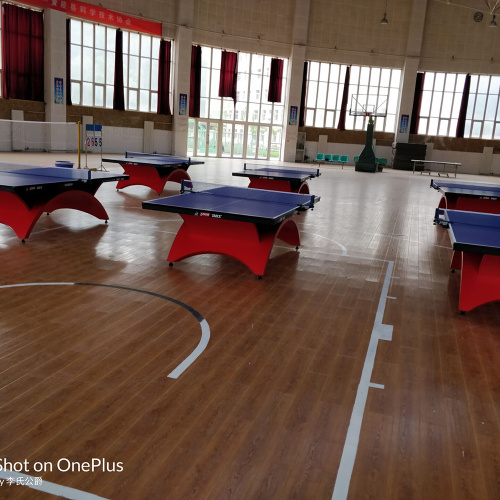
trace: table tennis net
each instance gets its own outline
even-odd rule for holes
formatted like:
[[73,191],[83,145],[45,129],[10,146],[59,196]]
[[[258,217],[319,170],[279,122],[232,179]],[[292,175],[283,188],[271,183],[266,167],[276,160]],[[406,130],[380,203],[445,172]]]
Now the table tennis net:
[[148,158],[162,160],[180,161],[184,161],[189,164],[191,158],[188,157],[165,154],[152,153],[134,152],[126,151],[125,156],[127,158]]
[[219,196],[257,201],[261,201],[273,203],[292,204],[299,206],[313,206],[315,201],[318,201],[318,198],[312,195],[249,188],[216,184],[198,181],[187,180],[183,180],[181,186],[181,193],[191,192],[194,193],[201,193],[209,195]]

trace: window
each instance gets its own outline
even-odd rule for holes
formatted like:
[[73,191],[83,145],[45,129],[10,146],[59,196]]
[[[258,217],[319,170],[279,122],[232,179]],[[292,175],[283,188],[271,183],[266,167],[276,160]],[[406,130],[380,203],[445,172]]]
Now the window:
[[455,137],[457,126],[466,74],[439,73],[425,72],[420,111],[420,119],[417,133],[425,135],[444,136],[448,136]]
[[[397,69],[381,68],[362,66],[351,66],[348,99],[348,112],[346,116],[346,129],[355,130],[362,130],[366,129],[368,118],[364,116],[353,116],[349,115],[349,109],[356,106],[352,96],[358,96],[359,102],[372,103],[374,110],[382,111],[386,109],[387,116],[374,118],[374,126],[376,131],[395,132],[397,111],[401,79],[401,70]],[[324,128],[335,128],[338,123],[342,100],[347,66],[335,64],[317,62],[311,61],[309,65],[307,87],[305,126]]]
[[[493,139],[497,140],[500,139],[500,76],[478,75],[471,75],[471,82],[464,133],[464,137],[472,138]],[[425,78],[427,80],[427,72]]]
[[[88,106],[112,108],[113,102],[116,29],[77,20],[71,18],[71,95],[73,104]],[[123,31],[123,54],[125,109],[152,112],[157,112],[158,88],[158,63],[160,38],[144,34]]]

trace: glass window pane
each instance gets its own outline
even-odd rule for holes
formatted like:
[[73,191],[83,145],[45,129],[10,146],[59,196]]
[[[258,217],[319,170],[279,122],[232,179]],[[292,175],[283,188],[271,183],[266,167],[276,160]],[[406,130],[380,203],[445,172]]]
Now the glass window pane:
[[378,89],[380,77],[380,68],[373,68],[371,69],[370,82],[370,86],[376,86]]
[[81,46],[82,40],[82,25],[81,21],[78,21],[74,19],[71,19],[70,24],[71,22],[71,43],[80,44]]
[[500,123],[496,123],[495,131],[494,136],[494,138],[495,140],[500,139]]
[[255,103],[250,103],[249,106],[249,110],[248,121],[254,123],[259,121],[259,117],[260,105]]
[[99,107],[103,107],[104,103],[104,87],[102,86],[96,85],[95,88],[95,100],[94,105]]
[[235,108],[235,120],[238,121],[246,121],[247,119],[247,106],[248,106],[246,102],[239,102],[237,101]]
[[81,80],[82,67],[81,52],[81,47],[76,45],[71,44],[71,78],[77,80]]
[[475,121],[474,121],[472,125],[471,137],[474,138],[480,138],[481,130],[481,122]]
[[437,135],[443,136],[447,136],[448,134],[448,130],[449,122],[450,121],[442,119],[444,120],[440,120],[439,127],[439,134]]
[[310,62],[309,65],[309,80],[312,81],[317,81],[319,76],[319,63],[315,62]]
[[370,69],[369,67],[362,67],[361,70],[360,74],[360,78],[359,83],[363,85],[369,85]]
[[105,84],[105,51],[96,49],[95,52],[95,82]]
[[220,72],[220,69],[212,69],[211,74],[211,88],[210,97],[215,98],[219,97]]
[[208,118],[208,109],[209,99],[207,98],[200,98],[200,117],[203,118]]
[[326,105],[327,89],[327,85],[329,85],[325,82],[319,82],[318,89],[317,106],[318,108],[322,108],[324,109]]
[[490,120],[494,121],[496,116],[497,105],[498,101],[498,95],[492,95],[490,94],[488,98],[485,116],[485,120]]
[[445,87],[445,91],[450,92],[454,92],[455,88],[456,79],[456,75],[454,74],[447,74],[446,76]]
[[151,110],[152,112],[156,112],[158,107],[158,94],[155,92],[151,92]]
[[282,125],[284,122],[284,106],[280,104],[275,103],[273,106],[273,123],[276,124]]
[[107,50],[115,52],[116,36],[116,29],[107,27],[106,29],[107,39]]
[[245,73],[249,73],[250,71],[250,54],[248,53],[244,53],[240,52],[238,58],[238,74]]
[[212,51],[212,69],[215,69],[220,70],[222,53],[221,49],[213,48]]
[[129,63],[128,76],[129,74],[128,82],[128,86],[134,88],[138,88],[139,72],[139,57],[135,56],[129,56]]
[[106,48],[105,44],[106,38],[106,29],[104,26],[96,25],[95,28],[95,47],[100,49],[104,49]]
[[257,147],[258,127],[256,126],[249,126],[248,128],[247,145],[246,156],[250,158],[255,158],[256,154]]
[[280,157],[282,141],[282,127],[272,127],[271,132],[271,139],[270,158],[278,159]]
[[151,38],[153,37],[146,35],[141,35],[141,56],[146,58],[150,58],[151,56]]
[[250,101],[257,103],[261,103],[262,76],[254,74],[251,75],[250,84]]
[[201,64],[202,68],[210,68],[211,64],[211,49],[206,47],[202,47],[201,52],[201,60],[202,58]]
[[482,120],[484,119],[484,115],[486,103],[486,95],[482,94],[477,94],[473,118],[477,120]]
[[85,47],[83,47],[83,81],[93,82],[93,65],[94,67],[93,60],[93,49]]
[[310,81],[308,86],[307,95],[307,102],[306,106],[309,107],[315,107],[316,105],[317,83],[318,82]]
[[140,65],[140,88],[143,89],[150,89],[150,59],[141,58]]
[[129,50],[129,54],[132,55],[137,56],[139,55],[140,41],[140,35],[137,33],[130,32],[129,35],[129,44],[130,42]]
[[445,74],[443,73],[436,73],[435,77],[434,88],[435,91],[443,91],[444,89]]
[[466,120],[465,125],[464,132],[464,136],[465,138],[470,137],[471,126],[472,124],[471,120]]
[[269,81],[269,77],[268,76],[264,76],[262,79],[262,93],[261,102],[268,102]]
[[229,98],[223,98],[222,101],[223,108],[222,113],[222,119],[225,120],[234,120],[234,112],[235,108],[233,100]]
[[357,130],[364,130],[364,116],[358,116],[354,117],[354,129]]
[[151,90],[156,91],[158,90],[158,60],[153,59],[151,62]]
[[399,88],[400,86],[401,76],[401,70],[392,70],[392,76],[391,83],[391,87],[400,89]]
[[306,110],[305,125],[308,126],[313,126],[314,124],[314,110],[312,109],[308,109]]
[[328,82],[329,74],[329,66],[331,66],[327,63],[321,63],[320,68],[319,80],[323,82]]
[[335,83],[330,83],[329,86],[328,91],[327,108],[330,109],[335,109],[337,98],[337,84]]
[[93,24],[87,23],[84,22],[82,27],[83,29],[83,45],[89,47],[93,47],[94,45],[93,35],[94,36]]
[[316,127],[323,128],[324,126],[325,110],[323,109],[317,109],[316,111],[315,118],[315,122],[314,126]]
[[129,46],[129,33],[126,31],[124,31],[122,36],[123,44],[123,54],[128,54],[130,53]]
[[424,77],[423,90],[426,91],[431,91],[433,90],[434,78],[434,73],[430,72],[426,72]]
[[93,106],[93,85],[92,83],[84,82],[82,85],[82,105],[85,106]]
[[354,126],[354,116],[347,114],[345,124],[346,122],[346,129],[351,130],[353,130]]
[[[350,84],[352,85],[356,85],[359,83],[360,67],[358,66],[353,66],[351,67],[350,76]],[[345,71],[343,65],[340,77],[340,81],[343,83],[345,80]]]
[[334,123],[335,113],[332,111],[327,111],[325,121],[325,127],[328,128],[334,128]]
[[452,119],[451,121],[450,119],[449,136],[453,137],[456,135],[456,131],[458,123],[458,120],[456,119]]
[[428,130],[428,134],[431,135],[437,135],[438,131],[439,119],[434,117],[429,119]]
[[244,125],[234,125],[233,146],[233,157],[241,158],[243,155]]
[[494,122],[490,121],[485,121],[483,124],[482,138],[485,139],[492,139],[493,134]]
[[334,82],[338,83],[339,79],[339,76],[340,66],[336,64],[331,64],[330,67],[330,82]]
[[391,71],[390,69],[382,69],[381,73],[380,82],[380,86],[383,87],[389,87],[390,85]]
[[260,122],[263,123],[271,123],[272,119],[272,104],[263,104],[261,105],[261,109]]
[[221,117],[221,100],[222,99],[219,98],[215,99],[210,99],[210,108],[209,117],[215,119],[220,119]]
[[[161,38],[153,37],[152,38],[152,52],[151,57],[154,59],[159,59],[160,39]],[[171,50],[173,50],[173,47],[171,47]]]
[[475,94],[477,92],[478,76],[479,75],[471,75],[470,92],[471,94]]
[[149,112],[150,110],[149,97],[149,91],[145,90],[141,90],[139,96],[139,110],[145,112]]
[[458,118],[460,111],[461,104],[462,98],[462,93],[456,93],[454,97],[452,113],[452,118]]
[[260,158],[265,159],[268,157],[269,137],[269,127],[262,127],[262,125],[259,129],[258,144],[258,148],[257,157]]
[[114,87],[112,86],[106,85],[106,108],[112,108],[113,106],[113,97]]
[[487,75],[481,75],[479,79],[478,89],[477,92],[486,94],[488,92],[489,82],[489,76]]
[[441,104],[443,95],[443,92],[434,92],[433,95],[430,115],[433,117],[439,117],[440,115]]
[[137,91],[135,90],[129,90],[128,95],[128,104],[127,109],[132,110],[137,110]]
[[259,74],[262,75],[264,58],[262,55],[254,54],[253,53],[251,60],[251,72],[255,74]]
[[79,83],[73,82],[71,84],[71,97],[72,103],[76,105],[80,105],[80,90],[81,88]]
[[387,132],[394,133],[396,129],[396,115],[388,115],[385,119],[385,132]]
[[265,56],[264,59],[264,68],[263,75],[266,76],[270,76],[271,57],[267,56]]
[[248,95],[249,75],[247,74],[238,72],[237,87],[237,102],[248,102]]
[[115,54],[113,53],[109,53],[109,51],[107,55],[106,66],[106,84],[110,85],[114,85],[114,74],[115,58]]
[[[394,88],[390,89],[389,97],[387,103],[387,113],[396,114],[398,103],[399,90]],[[381,104],[382,102],[383,101],[379,100],[378,104]],[[382,105],[381,108],[383,107]]]
[[453,93],[449,92],[444,92],[443,97],[443,99],[441,111],[441,117],[446,118],[450,118],[451,116],[452,107],[453,101]]
[[201,78],[200,93],[201,97],[209,97],[210,72],[210,69],[202,67],[201,70]]
[[421,135],[426,135],[427,133],[428,118],[423,118],[421,117],[419,121],[418,131],[417,133]]
[[491,76],[490,88],[489,93],[491,95],[498,95],[500,92],[500,76]]

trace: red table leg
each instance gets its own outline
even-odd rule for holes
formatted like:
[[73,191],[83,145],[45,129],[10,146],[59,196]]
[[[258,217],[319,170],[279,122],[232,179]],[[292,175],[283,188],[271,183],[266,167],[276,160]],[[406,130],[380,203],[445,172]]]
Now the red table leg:
[[485,199],[477,198],[464,197],[460,197],[457,201],[454,208],[456,210],[479,212],[494,214],[500,214],[500,200]]
[[166,175],[161,175],[155,167],[150,167],[142,165],[134,165],[123,163],[122,166],[125,174],[129,175],[129,179],[118,181],[116,189],[121,189],[133,185],[140,185],[149,187],[154,190],[160,195],[162,192],[167,181],[177,182],[179,183],[184,179],[189,181],[190,178],[186,171],[181,168],[174,169],[173,171]]
[[483,304],[500,300],[500,256],[492,255],[486,255],[468,252],[462,252],[462,267],[459,306],[459,310],[464,312],[470,310]]
[[276,238],[281,239],[287,243],[296,246],[301,245],[297,226],[293,217],[285,220],[280,225],[274,226],[257,225],[253,223],[182,214],[184,222],[178,232],[168,256],[170,262],[179,261],[191,256],[210,253],[226,255],[236,259],[248,267],[255,275],[263,276],[272,247]]
[[57,195],[49,201],[37,203],[30,209],[20,197],[13,193],[7,192],[0,192],[0,222],[9,226],[13,229],[19,238],[24,239],[28,238],[34,226],[41,214],[45,212],[49,213],[55,210],[63,208],[74,209],[88,213],[102,220],[108,220],[108,214],[100,202],[90,193],[83,191],[74,190],[61,193]]
[[271,190],[276,191],[291,192],[290,182],[285,180],[273,179],[269,179],[251,178],[248,188]]

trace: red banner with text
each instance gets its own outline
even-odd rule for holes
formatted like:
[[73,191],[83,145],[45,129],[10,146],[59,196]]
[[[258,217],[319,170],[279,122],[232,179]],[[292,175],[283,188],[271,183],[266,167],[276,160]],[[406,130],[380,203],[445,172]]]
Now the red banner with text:
[[155,35],[161,37],[162,33],[162,26],[160,22],[155,22],[138,18],[106,9],[99,6],[75,0],[23,0],[22,3],[38,7],[51,9],[66,12],[68,15],[124,29]]

